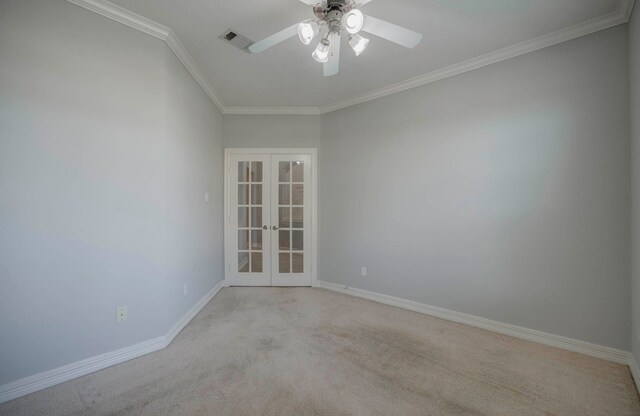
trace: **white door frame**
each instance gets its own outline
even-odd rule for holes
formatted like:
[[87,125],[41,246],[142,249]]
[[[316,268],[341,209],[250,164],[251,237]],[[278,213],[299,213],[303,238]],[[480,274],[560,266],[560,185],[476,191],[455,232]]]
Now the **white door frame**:
[[311,182],[312,186],[311,203],[312,214],[311,225],[311,283],[312,287],[319,287],[317,277],[318,239],[317,215],[318,209],[318,177],[317,148],[225,148],[224,173],[224,230],[225,276],[225,286],[230,286],[230,280],[229,273],[232,262],[232,257],[235,253],[230,242],[231,231],[230,214],[230,196],[231,170],[230,159],[231,155],[256,154],[284,155],[293,154],[298,154],[309,155],[311,158]]

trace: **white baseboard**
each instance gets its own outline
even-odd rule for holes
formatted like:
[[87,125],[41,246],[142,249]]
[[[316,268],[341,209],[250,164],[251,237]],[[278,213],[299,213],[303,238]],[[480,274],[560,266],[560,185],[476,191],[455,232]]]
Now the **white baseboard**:
[[210,302],[213,297],[225,286],[225,282],[226,281],[222,280],[208,293],[197,303],[169,330],[165,336],[166,340],[166,344],[169,345],[173,340],[189,323],[200,311],[205,306]]
[[0,387],[0,403],[15,399],[26,395],[106,368],[147,354],[167,347],[180,332],[219,291],[224,285],[224,280],[218,284],[190,309],[165,335],[130,346],[96,356],[8,383]]
[[640,391],[640,370],[638,366],[638,364],[632,354],[630,357],[629,367],[633,378],[637,389]]
[[323,288],[409,310],[431,316],[523,339],[554,347],[576,352],[622,364],[632,366],[632,360],[630,352],[564,337],[500,322],[468,314],[453,311],[404,299],[324,281],[319,281],[319,286]]
[[[318,280],[318,287],[327,289],[424,314],[523,339],[623,364],[629,365],[636,386],[640,386],[640,370],[636,361],[629,352],[521,327],[449,310],[383,294]],[[35,392],[150,353],[167,347],[180,332],[197,314],[225,285],[225,280],[218,284],[183,316],[165,335],[127,347],[93,357],[28,377],[0,386],[0,404]]]

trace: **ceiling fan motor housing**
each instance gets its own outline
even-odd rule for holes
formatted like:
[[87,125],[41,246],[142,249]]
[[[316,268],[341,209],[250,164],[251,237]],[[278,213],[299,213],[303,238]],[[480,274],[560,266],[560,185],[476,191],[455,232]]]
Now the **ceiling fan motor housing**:
[[348,2],[345,0],[327,0],[327,5],[326,7],[331,10],[340,9],[346,7]]
[[341,19],[342,15],[355,7],[349,1],[345,0],[327,0],[326,3],[319,4],[313,8],[314,13],[317,18],[324,20],[328,22],[333,21],[331,20]]

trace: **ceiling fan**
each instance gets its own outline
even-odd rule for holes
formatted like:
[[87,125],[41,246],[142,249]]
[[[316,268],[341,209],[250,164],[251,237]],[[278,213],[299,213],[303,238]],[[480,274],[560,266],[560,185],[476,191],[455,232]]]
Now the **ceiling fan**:
[[369,43],[368,39],[359,34],[361,30],[411,49],[418,45],[422,39],[422,34],[410,30],[371,16],[365,15],[358,9],[372,0],[319,0],[299,0],[306,4],[312,6],[316,19],[308,20],[298,23],[253,44],[248,48],[251,53],[259,53],[280,43],[294,36],[298,35],[303,44],[309,45],[316,36],[321,35],[319,43],[312,56],[316,61],[324,64],[324,76],[331,76],[337,74],[339,69],[340,44],[343,30],[347,32],[348,42],[357,56],[361,54]]

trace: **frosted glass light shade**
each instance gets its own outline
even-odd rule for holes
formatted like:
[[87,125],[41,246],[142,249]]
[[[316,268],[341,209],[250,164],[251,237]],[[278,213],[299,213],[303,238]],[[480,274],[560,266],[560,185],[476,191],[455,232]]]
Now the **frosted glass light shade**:
[[302,22],[298,25],[298,35],[302,43],[306,45],[310,44],[312,40],[316,37],[319,32],[319,27],[318,23],[314,21],[309,20]]
[[349,36],[349,44],[352,48],[357,56],[359,56],[366,48],[369,42],[369,39],[365,38],[358,34],[354,34]]
[[329,40],[325,38],[321,40],[316,49],[313,53],[312,56],[315,60],[321,63],[325,63],[328,61],[328,57],[330,49],[330,44]]
[[354,9],[344,14],[342,19],[342,23],[348,33],[352,34],[356,34],[361,30],[364,23],[364,15],[358,9]]

